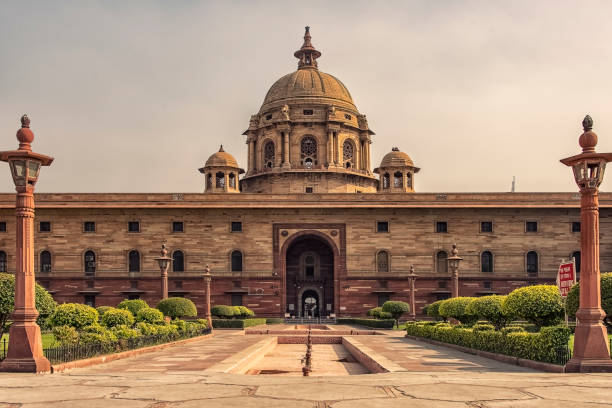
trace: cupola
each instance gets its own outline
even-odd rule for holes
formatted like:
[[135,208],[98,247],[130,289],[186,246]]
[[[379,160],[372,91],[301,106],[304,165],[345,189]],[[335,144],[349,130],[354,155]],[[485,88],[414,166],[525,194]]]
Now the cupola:
[[239,174],[245,173],[243,169],[239,168],[236,159],[229,153],[224,151],[222,144],[219,151],[210,156],[203,167],[198,170],[205,175],[205,193],[239,193]]
[[398,147],[393,147],[391,152],[387,153],[383,158],[379,167],[373,171],[379,175],[379,192],[414,192],[414,175],[420,171],[420,168],[414,166],[413,162],[409,155],[400,151]]

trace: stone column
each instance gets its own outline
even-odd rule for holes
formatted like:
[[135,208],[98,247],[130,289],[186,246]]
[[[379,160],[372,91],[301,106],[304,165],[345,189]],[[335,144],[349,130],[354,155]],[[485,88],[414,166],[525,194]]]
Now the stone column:
[[284,150],[283,167],[286,168],[291,168],[290,155],[290,134],[287,130],[283,132],[284,146]]
[[253,139],[250,138],[248,141],[248,172],[250,173],[253,171],[254,167],[254,157],[253,153],[254,149],[254,143]]
[[416,312],[415,289],[415,281],[417,276],[414,272],[414,268],[412,264],[410,267],[410,271],[408,276],[410,287],[410,318],[412,321],[416,321]]
[[211,284],[212,276],[210,272],[210,268],[209,265],[206,265],[205,272],[203,275],[205,286],[206,293],[205,308],[205,317],[208,323],[209,329],[210,327],[212,331],[211,305],[211,299],[210,301],[211,293]]
[[333,166],[333,133],[332,131],[328,131],[327,146],[326,145],[327,154],[327,161],[328,167]]
[[371,170],[371,165],[370,150],[370,146],[371,142],[368,140],[367,139],[365,143],[366,155],[366,169],[369,173]]
[[13,323],[10,328],[9,333],[10,339],[7,357],[0,365],[0,371],[29,372],[50,372],[50,364],[43,354],[41,332],[36,320],[39,314],[35,306],[34,244],[34,206],[33,187],[27,187],[17,187],[16,206],[16,258],[14,311],[12,315]]
[[335,165],[338,166],[340,165],[339,154],[339,144],[338,146],[339,140],[338,133],[336,132],[334,132],[334,137],[333,150],[334,156],[333,160]]

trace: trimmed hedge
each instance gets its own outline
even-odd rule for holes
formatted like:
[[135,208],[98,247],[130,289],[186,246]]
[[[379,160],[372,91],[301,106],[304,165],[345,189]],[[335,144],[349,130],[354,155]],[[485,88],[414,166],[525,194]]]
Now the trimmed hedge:
[[406,328],[407,334],[480,350],[533,360],[553,363],[557,363],[557,349],[566,348],[572,331],[568,327],[561,325],[557,326],[543,327],[539,333],[529,333],[505,329],[501,331],[489,330],[475,330],[463,327],[438,324],[431,322],[419,322],[415,323],[407,323]]
[[[440,306],[444,300],[441,300],[434,302],[427,306],[426,307],[426,312],[427,316],[434,318],[436,320],[447,320],[442,316],[440,315],[439,310]],[[425,307],[423,310],[425,314]]]
[[266,324],[270,325],[271,324],[282,324],[285,322],[283,318],[266,318]]
[[97,310],[92,307],[83,304],[71,303],[66,303],[58,306],[49,318],[50,325],[54,327],[59,326],[70,326],[77,329],[97,323],[99,316]]
[[474,323],[478,320],[478,317],[470,313],[468,307],[475,298],[471,297],[455,297],[457,298],[452,298],[442,301],[439,307],[439,315],[445,318],[454,318],[463,324],[470,325]]
[[492,295],[490,296],[486,296],[474,298],[470,303],[467,308],[468,313],[482,319],[485,319],[493,324],[497,330],[498,330],[504,327],[513,320],[514,316],[503,313],[502,308],[503,303],[508,296]]
[[163,313],[158,310],[153,308],[147,307],[148,308],[143,308],[138,311],[136,315],[136,322],[143,322],[151,324],[160,324],[164,322],[164,317]]
[[379,328],[392,329],[395,324],[395,319],[375,319],[353,318],[338,318],[337,321],[338,324],[355,324],[373,328]]
[[118,326],[132,326],[135,321],[133,314],[129,310],[125,309],[114,309],[108,311],[102,316],[101,321],[102,326],[104,326],[108,328],[112,328]]
[[255,326],[262,325],[266,324],[266,318],[251,318],[247,319],[212,319],[213,328],[235,328],[242,329]]
[[503,303],[502,308],[502,312],[507,315],[514,315],[525,319],[539,327],[552,326],[560,323],[564,316],[564,308],[561,296],[557,286],[551,285],[536,285],[518,288],[511,292]]
[[118,309],[124,309],[130,311],[134,317],[137,315],[138,311],[145,308],[149,308],[149,305],[144,300],[140,299],[136,299],[130,300],[127,299],[120,302],[117,306]]
[[161,300],[157,305],[157,309],[161,311],[164,315],[172,318],[172,319],[184,317],[193,317],[197,316],[197,310],[195,304],[190,300],[186,298],[176,297],[172,297],[165,299]]
[[388,301],[383,304],[382,308],[382,312],[379,314],[379,318],[383,319],[388,316],[383,315],[383,313],[389,314],[395,321],[399,327],[399,319],[404,313],[408,313],[410,311],[410,307],[408,303],[401,301]]

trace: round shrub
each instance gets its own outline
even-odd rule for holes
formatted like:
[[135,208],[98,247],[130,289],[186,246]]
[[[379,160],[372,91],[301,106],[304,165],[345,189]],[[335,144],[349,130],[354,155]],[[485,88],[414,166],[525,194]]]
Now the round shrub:
[[525,319],[531,322],[540,328],[544,326],[551,326],[559,323],[564,318],[564,309],[561,296],[558,288],[553,285],[537,285],[519,288],[510,293],[507,297],[502,306],[502,312],[508,315],[514,315]]
[[465,325],[471,325],[477,321],[478,317],[470,314],[467,308],[469,305],[475,298],[469,297],[457,297],[455,298],[447,299],[442,302],[439,307],[439,314],[446,319],[449,318],[453,318]]
[[171,297],[160,301],[157,305],[157,309],[161,311],[164,315],[173,318],[189,317],[193,317],[197,316],[197,310],[195,304],[190,300],[185,298],[177,297]]
[[379,318],[380,311],[381,313],[382,311],[382,307],[374,307],[376,308],[369,309],[367,312],[367,316],[376,317],[374,318]]
[[216,305],[211,308],[211,314],[219,318],[228,319],[234,317],[235,310],[232,306],[222,305]]
[[479,297],[473,299],[467,307],[467,312],[479,318],[485,319],[495,326],[495,329],[498,330],[507,325],[511,321],[513,320],[514,316],[505,315],[502,311],[502,305],[506,298],[506,296],[494,295],[489,296]]
[[139,310],[136,315],[136,322],[143,322],[153,324],[158,324],[164,321],[164,317],[163,313],[156,309],[147,307]]
[[395,321],[396,325],[399,326],[399,319],[401,315],[410,311],[410,307],[409,307],[408,303],[400,301],[388,301],[383,304],[382,309],[383,313],[384,312],[390,313]]
[[[600,277],[601,306],[608,317],[603,321],[610,327],[610,321],[612,317],[612,272],[602,273]],[[579,306],[579,296],[580,284],[578,281],[570,290],[566,298],[566,308],[568,316],[574,318]]]
[[[435,302],[434,302],[427,306],[427,310],[426,312],[427,316],[434,318],[436,320],[447,320],[439,314],[439,308],[443,301],[445,300],[440,300]],[[424,314],[425,312],[425,307],[424,309]]]
[[100,317],[105,313],[110,310],[116,309],[110,306],[100,306],[95,309],[97,310]]
[[71,303],[67,303],[58,306],[48,320],[52,326],[62,326],[64,325],[73,327],[78,330],[83,327],[94,324],[98,322],[98,312],[93,308],[83,304]]
[[126,309],[115,309],[108,311],[102,316],[101,323],[104,327],[110,328],[122,325],[131,326],[134,324],[134,317],[130,311]]
[[236,307],[238,310],[241,318],[245,318],[254,317],[255,315],[255,313],[250,309],[244,306],[236,306]]
[[84,326],[79,334],[79,343],[82,344],[100,343],[105,344],[112,343],[117,341],[117,337],[111,331],[104,327],[98,324],[92,324],[94,325]]
[[381,311],[378,315],[378,317],[376,318],[383,320],[388,319],[392,319],[393,317],[393,315],[391,313],[383,311]]
[[133,317],[137,315],[138,311],[144,308],[148,308],[149,306],[144,300],[140,299],[128,300],[126,299],[119,303],[117,306],[118,309],[123,309],[128,310],[132,313]]
[[64,326],[57,326],[53,328],[53,334],[56,341],[63,345],[72,345],[78,342],[79,335],[75,328],[70,326],[62,325]]

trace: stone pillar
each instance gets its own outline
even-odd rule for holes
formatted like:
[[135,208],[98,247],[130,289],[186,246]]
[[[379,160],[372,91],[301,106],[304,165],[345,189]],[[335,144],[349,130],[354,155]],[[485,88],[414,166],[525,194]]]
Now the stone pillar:
[[408,276],[410,287],[410,318],[412,321],[416,321],[416,312],[415,289],[415,281],[417,276],[414,272],[414,268],[412,264],[410,267],[410,271]]
[[287,130],[282,133],[283,135],[284,149],[283,156],[284,154],[283,163],[283,167],[286,168],[291,168],[290,153],[290,134]]
[[13,323],[10,328],[9,333],[10,339],[7,357],[0,365],[0,371],[27,372],[50,372],[50,364],[43,354],[41,332],[36,320],[39,314],[35,306],[34,244],[34,206],[33,187],[27,187],[17,187],[16,208],[16,258],[14,311],[12,315]]
[[365,143],[366,155],[366,168],[367,172],[370,172],[371,170],[370,150],[370,146],[371,142],[368,140],[367,139]]
[[326,149],[327,151],[327,161],[328,167],[333,166],[333,133],[332,131],[328,131],[327,145]]
[[338,134],[337,132],[334,132],[334,139],[333,148],[334,156],[333,160],[335,165],[338,166],[340,165],[339,152],[339,147],[338,143],[339,139]]
[[248,171],[249,173],[253,172],[254,168],[254,140],[249,138],[248,143]]
[[211,305],[210,297],[211,293],[211,284],[212,276],[210,272],[210,268],[209,265],[206,265],[205,272],[203,276],[204,281],[205,285],[206,294],[205,307],[205,317],[208,323],[209,329],[210,327],[212,331]]

